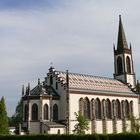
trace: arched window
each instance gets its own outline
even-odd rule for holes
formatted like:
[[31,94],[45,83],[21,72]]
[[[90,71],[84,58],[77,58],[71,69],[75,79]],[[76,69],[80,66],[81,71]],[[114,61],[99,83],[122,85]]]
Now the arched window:
[[35,120],[33,121],[38,120],[38,108],[37,104],[33,104],[32,107],[32,120]]
[[109,99],[107,99],[106,102],[106,117],[109,119],[111,119],[112,114],[111,113],[111,103]]
[[84,117],[89,119],[90,117],[90,103],[88,98],[86,98],[84,99],[83,108],[83,115]]
[[79,101],[79,112],[82,116],[83,114],[83,98],[80,98]]
[[24,121],[27,121],[28,119],[28,105],[26,104],[24,108]]
[[58,105],[56,104],[54,104],[53,109],[53,120],[58,120]]
[[130,115],[133,116],[133,101],[131,101],[130,104]]
[[116,100],[116,115],[117,119],[121,119],[121,108],[120,101],[118,100]]
[[127,71],[129,73],[131,73],[131,68],[130,59],[127,55],[126,59]]
[[46,103],[44,106],[44,120],[48,120],[48,105]]
[[50,79],[50,85],[53,85],[53,76],[51,74]]
[[122,59],[120,56],[117,58],[117,72],[118,74],[122,74],[123,72]]
[[129,104],[127,100],[125,100],[124,105],[124,111],[126,118],[131,117],[129,115],[130,111],[129,108]]
[[92,112],[90,113],[93,114],[91,115],[93,119],[94,117],[95,119],[95,100],[93,98],[91,101],[92,110],[91,108]]
[[125,115],[125,101],[124,100],[122,101],[121,102],[122,114],[123,118]]
[[99,99],[97,98],[95,101],[95,115],[96,119],[101,119],[101,103]]
[[112,102],[112,112],[114,118],[116,115],[116,103],[114,99]]
[[102,105],[103,117],[106,117],[106,101],[104,100],[102,100]]

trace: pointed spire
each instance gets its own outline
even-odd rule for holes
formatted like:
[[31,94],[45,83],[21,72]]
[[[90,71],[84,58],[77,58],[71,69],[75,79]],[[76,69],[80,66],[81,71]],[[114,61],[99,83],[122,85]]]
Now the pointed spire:
[[24,85],[22,85],[22,96],[24,96]]
[[66,78],[67,90],[69,87],[69,73],[67,69],[66,71]]
[[132,50],[132,46],[130,42],[130,50]]
[[128,49],[127,40],[126,39],[124,30],[121,18],[121,15],[119,15],[119,23],[118,36],[117,49],[119,50],[126,49],[124,48]]
[[25,92],[27,96],[28,94],[28,87],[26,85],[26,92]]
[[38,86],[40,86],[40,79],[38,77]]
[[30,93],[30,83],[28,83],[28,88],[27,86],[28,90],[28,96]]
[[115,44],[113,42],[113,48],[115,52]]

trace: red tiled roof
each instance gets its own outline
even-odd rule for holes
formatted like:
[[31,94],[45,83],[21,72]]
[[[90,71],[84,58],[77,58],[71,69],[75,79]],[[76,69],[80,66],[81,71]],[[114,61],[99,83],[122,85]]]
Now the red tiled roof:
[[[134,92],[132,92],[131,88],[130,88],[125,84],[121,82],[118,80],[112,78],[108,78],[95,76],[87,75],[83,74],[69,73],[69,88],[71,89],[88,90],[102,91],[107,92],[127,93],[134,94]],[[55,72],[58,76],[63,82],[64,83],[66,83],[66,72],[55,71]]]

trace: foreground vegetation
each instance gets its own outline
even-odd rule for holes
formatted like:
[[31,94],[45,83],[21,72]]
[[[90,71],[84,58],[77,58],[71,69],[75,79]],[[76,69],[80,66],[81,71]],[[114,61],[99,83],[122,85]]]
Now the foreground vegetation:
[[140,140],[140,133],[123,133],[121,134],[107,134],[109,135],[102,134],[84,135],[14,135],[16,136],[10,135],[2,135],[0,136],[0,140],[10,140],[8,139],[13,140],[39,140],[37,139],[42,140]]
[[0,134],[8,134],[9,133],[9,129],[8,118],[6,110],[5,100],[3,96],[0,101]]

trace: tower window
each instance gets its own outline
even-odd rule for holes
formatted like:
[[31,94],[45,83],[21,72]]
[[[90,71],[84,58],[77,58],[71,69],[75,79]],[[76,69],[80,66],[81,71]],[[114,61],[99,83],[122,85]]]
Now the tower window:
[[119,56],[117,59],[117,70],[118,74],[122,74],[123,72],[122,62],[122,58]]
[[131,73],[131,67],[130,63],[130,59],[127,55],[126,59],[127,71],[129,73]]

